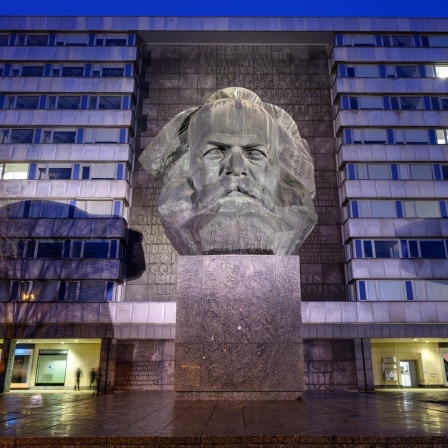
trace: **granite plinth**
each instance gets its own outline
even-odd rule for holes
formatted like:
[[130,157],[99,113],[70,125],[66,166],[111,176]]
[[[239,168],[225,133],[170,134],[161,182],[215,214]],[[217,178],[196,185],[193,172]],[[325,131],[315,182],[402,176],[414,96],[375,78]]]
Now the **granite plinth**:
[[219,255],[215,256],[179,256],[177,318],[174,387],[177,399],[293,400],[301,398],[304,390],[304,364],[301,319],[300,280],[300,259],[296,256],[252,255]]

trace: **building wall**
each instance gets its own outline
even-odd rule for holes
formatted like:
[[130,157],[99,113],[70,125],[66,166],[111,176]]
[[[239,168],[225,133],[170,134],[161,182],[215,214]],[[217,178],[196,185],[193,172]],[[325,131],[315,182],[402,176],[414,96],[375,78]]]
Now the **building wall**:
[[[301,264],[302,300],[324,301],[347,300],[346,295],[340,227],[340,210],[338,204],[337,179],[335,165],[332,113],[330,101],[330,78],[328,70],[328,47],[319,45],[157,45],[142,44],[142,73],[140,79],[140,101],[138,126],[137,157],[168,121],[180,112],[194,106],[200,106],[217,90],[232,86],[243,87],[254,91],[263,100],[284,108],[296,121],[301,135],[308,142],[315,164],[317,194],[315,200],[318,217],[317,225],[300,250]],[[125,301],[164,301],[176,299],[177,254],[170,244],[162,228],[157,208],[158,187],[136,162],[129,224],[135,238],[131,241]]]

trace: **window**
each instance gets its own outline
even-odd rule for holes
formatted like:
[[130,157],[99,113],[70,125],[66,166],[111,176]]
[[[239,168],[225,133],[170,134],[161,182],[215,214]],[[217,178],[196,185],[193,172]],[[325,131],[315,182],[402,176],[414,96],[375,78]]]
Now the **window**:
[[18,109],[36,109],[38,108],[39,100],[39,96],[17,96],[15,100],[15,108]]
[[63,66],[61,72],[61,76],[66,77],[83,77],[84,75],[84,66]]
[[[23,66],[21,70],[21,76],[26,77],[42,77],[44,73],[44,67],[42,66]],[[12,74],[16,76],[20,75],[19,74],[15,75],[14,69]]]
[[[423,108],[422,105],[422,98],[420,97],[392,97],[391,100],[392,107],[395,109],[410,110],[418,110]],[[400,106],[398,107],[393,107],[394,104],[395,106],[395,101],[399,101]]]
[[374,46],[375,44],[375,38],[373,34],[354,34],[353,37],[353,45],[356,46]]
[[93,281],[89,282],[80,282],[79,295],[79,302],[96,302],[104,300],[105,296],[106,283],[100,281],[96,282]]
[[102,72],[102,76],[105,77],[120,77],[124,76],[124,68],[116,67],[103,67]]
[[359,130],[357,129],[353,131],[353,137],[354,143],[363,143],[367,144],[369,143],[373,144],[376,143],[380,143],[384,144],[387,141],[386,130],[382,129],[369,129]]
[[63,180],[64,179],[71,179],[72,173],[72,164],[37,164],[36,177],[38,180],[47,179]]
[[13,129],[10,131],[9,142],[9,143],[16,144],[21,144],[32,143],[33,141],[34,133],[34,129]]
[[435,73],[437,78],[448,78],[448,65],[436,65],[435,68]]
[[27,37],[26,41],[26,45],[31,46],[47,46],[48,44],[49,36],[44,34],[29,34]]
[[6,180],[27,179],[28,177],[29,164],[19,163],[9,163],[5,164],[0,164],[0,179]]
[[408,47],[413,46],[413,40],[412,36],[391,35],[393,36],[383,36],[383,45],[387,47],[393,46],[394,47]]
[[379,69],[377,65],[370,65],[364,64],[366,65],[361,65],[347,66],[347,76],[350,77],[378,77],[379,75]]
[[120,129],[114,128],[91,128],[85,129],[84,136],[84,143],[118,143],[120,136]]
[[418,67],[416,66],[396,66],[396,76],[399,77],[415,77],[419,76],[418,71]]
[[9,35],[4,34],[0,34],[0,46],[7,46],[9,42]]
[[81,96],[48,96],[48,108],[51,109],[74,110],[80,109],[81,100]]
[[88,33],[75,33],[63,34],[61,33],[56,35],[56,45],[61,46],[67,45],[68,46],[86,46],[88,43]]
[[439,205],[437,201],[415,201],[415,213],[417,218],[431,218],[440,216],[440,212]]
[[448,36],[429,36],[430,46],[433,47],[448,47]]
[[125,34],[108,34],[104,35],[98,34],[96,38],[96,45],[113,46],[126,46],[127,44],[127,35]]
[[445,245],[443,241],[419,241],[420,249],[422,258],[446,258]]
[[108,258],[109,242],[105,241],[101,242],[85,242],[84,247],[83,258]]
[[76,204],[77,209],[75,217],[86,217],[86,214],[88,214],[88,217],[97,216],[101,217],[108,216],[113,216],[113,201],[77,201]]
[[46,242],[38,241],[37,247],[36,258],[53,258],[57,259],[62,257],[62,253],[63,243],[61,242]]
[[437,144],[446,144],[448,141],[448,136],[447,138],[448,132],[448,130],[446,129],[437,129],[436,132],[436,136]]
[[41,140],[42,143],[66,144],[75,143],[76,139],[77,131],[75,130],[43,130]]
[[395,217],[396,213],[395,205],[393,201],[383,200],[375,200],[370,202],[371,208],[371,217],[376,218],[376,217],[393,218]]
[[100,96],[98,100],[98,109],[120,109],[121,107],[121,97],[119,96]]

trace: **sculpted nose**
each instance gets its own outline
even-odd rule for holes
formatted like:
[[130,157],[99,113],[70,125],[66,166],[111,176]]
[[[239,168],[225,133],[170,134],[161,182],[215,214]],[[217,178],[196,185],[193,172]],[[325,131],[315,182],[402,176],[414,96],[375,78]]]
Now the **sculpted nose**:
[[230,155],[226,165],[224,171],[226,175],[238,177],[239,176],[247,176],[246,168],[244,159],[240,151],[236,150],[237,151],[233,150]]

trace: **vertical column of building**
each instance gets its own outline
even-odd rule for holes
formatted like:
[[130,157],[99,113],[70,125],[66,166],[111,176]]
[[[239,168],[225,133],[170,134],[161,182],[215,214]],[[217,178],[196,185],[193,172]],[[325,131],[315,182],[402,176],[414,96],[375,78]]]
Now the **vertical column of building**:
[[2,245],[0,255],[0,301],[60,301],[100,302],[120,300],[120,286],[123,279],[123,250],[126,233],[131,170],[133,162],[133,135],[137,61],[136,35],[132,34],[108,34],[70,30],[54,33],[25,31],[0,34],[0,205]]
[[335,130],[338,145],[337,157],[340,174],[340,199],[343,210],[343,238],[346,246],[347,274],[352,300],[408,301],[413,300],[433,301],[448,300],[448,284],[446,280],[448,249],[447,243],[448,153],[447,142],[448,114],[448,99],[446,95],[448,84],[448,38],[434,34],[425,35],[397,34],[354,34],[336,35],[335,46],[332,53],[333,84],[332,91],[335,108]]

